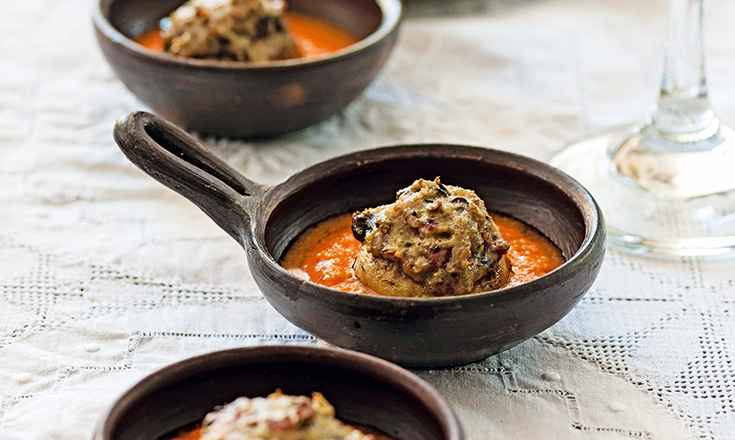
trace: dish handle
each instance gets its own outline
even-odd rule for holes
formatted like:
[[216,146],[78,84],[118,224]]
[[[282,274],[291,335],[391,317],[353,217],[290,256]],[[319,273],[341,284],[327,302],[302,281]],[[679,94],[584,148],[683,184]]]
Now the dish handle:
[[125,156],[144,172],[159,182],[187,198],[201,209],[231,236],[244,246],[248,236],[251,215],[253,208],[264,192],[265,187],[246,178],[217,157],[190,135],[180,128],[162,118],[143,111],[136,111],[122,117],[116,122],[113,133],[114,139]]

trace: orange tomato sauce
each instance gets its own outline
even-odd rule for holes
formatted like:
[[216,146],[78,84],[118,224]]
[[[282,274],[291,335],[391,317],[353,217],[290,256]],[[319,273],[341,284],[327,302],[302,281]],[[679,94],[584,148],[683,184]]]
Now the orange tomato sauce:
[[300,50],[303,58],[315,57],[339,50],[347,47],[359,41],[346,31],[326,21],[304,14],[290,12],[283,15],[285,23],[292,34],[296,43]]
[[164,38],[161,34],[160,29],[156,28],[144,32],[140,35],[134,39],[138,44],[153,52],[163,52],[165,48]]
[[[361,244],[353,235],[351,229],[351,214],[344,214],[327,219],[303,232],[290,247],[281,261],[281,265],[294,274],[312,282],[346,292],[375,294],[360,283],[355,276],[352,266]],[[565,261],[560,251],[551,241],[536,230],[520,221],[505,216],[494,214],[492,217],[506,241],[510,242],[510,249],[507,255],[512,267],[512,273],[506,287],[512,287],[537,278],[557,268]]]
[[[292,34],[301,54],[301,58],[307,58],[316,57],[345,48],[359,41],[346,31],[324,20],[298,13],[289,12],[283,15],[285,23]],[[159,28],[153,28],[133,39],[140,45],[154,52],[163,52],[165,48],[164,41]]]
[[359,251],[361,243],[354,238],[351,228],[352,219],[350,214],[343,214],[325,220],[315,226],[304,231],[296,240],[281,261],[282,266],[293,273],[314,283],[346,292],[365,293],[370,293],[357,279],[352,268],[353,263]]
[[195,429],[183,432],[169,439],[170,440],[199,440],[202,432],[202,428],[195,428]]
[[522,222],[513,218],[495,214],[491,217],[498,227],[503,237],[511,245],[507,255],[512,267],[512,274],[506,287],[512,287],[537,278],[548,273],[562,265],[566,261],[559,250],[551,241],[538,231]]

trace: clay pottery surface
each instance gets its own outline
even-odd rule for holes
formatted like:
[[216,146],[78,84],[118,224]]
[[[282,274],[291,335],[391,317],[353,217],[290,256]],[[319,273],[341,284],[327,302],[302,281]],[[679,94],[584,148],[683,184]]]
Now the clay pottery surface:
[[[411,367],[441,367],[479,360],[513,346],[545,330],[566,315],[585,294],[597,276],[605,253],[605,227],[601,211],[589,193],[575,180],[549,165],[520,155],[484,148],[450,145],[415,145],[391,147],[353,153],[314,165],[271,187],[254,183],[224,163],[184,131],[146,112],[134,112],[118,121],[113,135],[125,155],[146,173],[196,204],[245,249],[254,279],[269,303],[290,322],[331,344],[375,355]],[[484,200],[489,210],[514,217],[538,229],[560,248],[567,262],[547,275],[517,286],[483,293],[437,298],[403,298],[347,293],[314,284],[287,272],[278,262],[291,242],[305,229],[331,216],[395,201],[395,192],[419,178],[432,179],[438,175],[445,183],[472,189]]]
[[146,377],[116,401],[96,430],[93,440],[159,440],[184,428],[198,423],[217,406],[228,403],[239,397],[263,397],[280,388],[284,394],[310,396],[312,392],[320,392],[336,409],[337,418],[345,422],[375,428],[397,440],[464,440],[462,429],[448,402],[435,390],[415,375],[391,363],[366,355],[349,351],[299,346],[263,346],[215,352],[176,363]]
[[179,6],[184,0],[99,0],[93,17],[98,42],[106,59],[128,89],[153,110],[179,125],[198,132],[237,137],[268,137],[301,129],[337,113],[360,94],[380,71],[396,41],[403,11],[401,0],[289,0],[290,10],[323,19],[340,27],[361,40],[346,48],[318,58],[285,60],[260,63],[196,59],[149,51],[131,39],[154,25]]

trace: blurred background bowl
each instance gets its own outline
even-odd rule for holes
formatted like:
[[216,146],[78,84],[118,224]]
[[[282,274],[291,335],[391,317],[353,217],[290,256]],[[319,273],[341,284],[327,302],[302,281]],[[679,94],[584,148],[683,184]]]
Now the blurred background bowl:
[[355,36],[359,41],[349,47],[317,58],[284,60],[258,63],[196,59],[152,52],[131,39],[154,27],[159,20],[181,5],[184,0],[99,0],[94,16],[97,39],[105,57],[121,80],[135,96],[157,113],[187,129],[205,133],[238,137],[268,137],[301,129],[337,113],[360,94],[376,76],[384,64],[396,41],[403,10],[401,0],[289,0],[289,10],[305,14],[328,21]]
[[98,427],[93,440],[158,440],[201,421],[215,406],[226,404],[238,397],[266,396],[279,387],[285,394],[304,395],[319,391],[336,409],[337,417],[349,423],[376,428],[397,440],[464,440],[462,429],[448,402],[435,390],[415,375],[397,366],[374,357],[348,351],[299,346],[264,346],[215,352],[176,363],[145,378],[117,400]]

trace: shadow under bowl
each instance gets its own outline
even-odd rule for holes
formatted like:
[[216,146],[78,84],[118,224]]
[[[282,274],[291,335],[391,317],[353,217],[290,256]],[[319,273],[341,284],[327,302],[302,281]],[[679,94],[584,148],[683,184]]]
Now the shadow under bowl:
[[[477,361],[513,346],[540,333],[564,317],[591,287],[599,272],[605,250],[605,227],[602,213],[590,194],[577,182],[559,170],[531,158],[492,149],[445,144],[407,145],[364,151],[332,159],[307,168],[272,188],[250,181],[216,157],[184,131],[150,114],[136,111],[118,121],[113,135],[124,154],[153,178],[190,199],[245,248],[253,278],[270,304],[291,323],[332,344],[367,353],[411,367],[440,367]],[[287,248],[305,229],[333,216],[395,201],[396,192],[419,178],[432,179],[439,175],[444,183],[472,189],[484,200],[489,211],[514,217],[537,229],[559,247],[567,261],[555,270],[532,281],[496,291],[438,298],[403,298],[342,292],[306,281],[278,265]]]
[[346,48],[317,58],[285,60],[260,63],[195,59],[153,52],[137,44],[132,38],[156,26],[158,21],[180,5],[184,0],[99,0],[94,16],[94,24],[98,42],[107,61],[128,89],[141,101],[166,118],[185,128],[204,133],[248,138],[269,137],[301,129],[337,113],[360,94],[380,71],[395,43],[402,16],[401,0],[289,0],[290,10],[323,19],[340,27],[361,40]]
[[228,403],[240,396],[250,397],[265,396],[278,389],[289,395],[308,395],[319,391],[336,409],[338,418],[346,422],[375,428],[397,440],[464,440],[462,429],[448,402],[435,390],[415,375],[397,366],[373,357],[349,351],[297,346],[263,346],[215,352],[176,363],[148,376],[123,395],[108,412],[96,430],[94,440],[159,440],[199,421],[216,406]]

